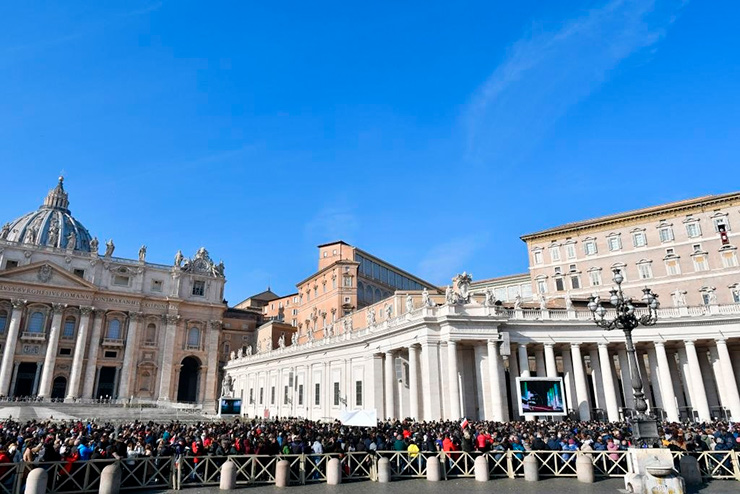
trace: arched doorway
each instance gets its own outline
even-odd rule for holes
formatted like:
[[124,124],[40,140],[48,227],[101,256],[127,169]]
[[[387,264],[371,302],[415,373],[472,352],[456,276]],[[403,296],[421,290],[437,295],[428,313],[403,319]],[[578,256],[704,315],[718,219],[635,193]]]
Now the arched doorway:
[[25,396],[31,396],[35,394],[33,388],[36,376],[37,368],[37,364],[30,362],[23,362],[19,364],[16,376],[16,381],[15,388],[12,395],[18,397]]
[[182,359],[178,387],[177,401],[194,403],[198,401],[199,379],[199,370],[202,363],[196,358],[191,356]]
[[52,399],[61,399],[65,397],[65,395],[67,384],[67,379],[63,376],[59,376],[53,380],[53,384],[51,396]]

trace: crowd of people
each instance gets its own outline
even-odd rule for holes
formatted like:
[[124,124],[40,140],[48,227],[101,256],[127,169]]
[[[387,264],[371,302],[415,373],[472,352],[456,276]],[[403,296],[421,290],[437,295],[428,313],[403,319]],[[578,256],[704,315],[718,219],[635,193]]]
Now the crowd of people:
[[[176,422],[162,423],[136,421],[122,424],[98,423],[91,421],[31,421],[23,423],[11,420],[0,422],[0,463],[76,462],[99,459],[129,459],[141,457],[256,455],[343,453],[349,452],[406,451],[412,454],[443,451],[447,452],[530,451],[569,451],[588,450],[618,452],[631,446],[631,429],[628,423],[558,421],[548,422],[421,422],[406,420],[380,422],[376,427],[365,428],[345,426],[338,422],[316,422],[300,419],[276,420],[239,420],[193,423]],[[690,452],[740,450],[740,424],[714,422],[698,424],[660,424],[661,445],[670,449]]]

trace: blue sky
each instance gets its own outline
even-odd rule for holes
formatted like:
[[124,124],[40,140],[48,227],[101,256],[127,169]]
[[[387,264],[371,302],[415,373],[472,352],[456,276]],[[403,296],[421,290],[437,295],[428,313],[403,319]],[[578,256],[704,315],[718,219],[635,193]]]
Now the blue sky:
[[550,2],[135,2],[17,2],[5,6],[0,22],[0,154],[4,180],[0,222],[36,208],[62,171],[74,214],[100,239],[114,238],[118,255],[133,257],[144,242],[151,262],[170,262],[178,248],[190,256],[202,245],[226,264],[227,296],[231,304],[270,285],[279,293],[291,292],[296,282],[316,270],[318,244],[340,238],[440,285],[464,269],[477,279],[526,271],[527,257],[520,235],[566,222],[686,198],[738,189],[740,86],[736,21],[740,8],[736,2],[602,0]]

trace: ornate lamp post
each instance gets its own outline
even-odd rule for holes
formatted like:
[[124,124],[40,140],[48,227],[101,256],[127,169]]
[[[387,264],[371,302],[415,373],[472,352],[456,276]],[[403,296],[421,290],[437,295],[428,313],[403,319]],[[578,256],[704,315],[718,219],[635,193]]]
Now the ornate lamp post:
[[643,385],[639,370],[636,354],[632,338],[632,332],[638,325],[651,326],[656,324],[658,317],[657,309],[660,305],[657,294],[653,293],[650,288],[643,288],[643,299],[649,312],[640,316],[635,315],[636,310],[631,298],[625,298],[621,285],[624,279],[620,269],[615,267],[613,281],[617,286],[610,291],[609,303],[616,309],[616,316],[611,320],[605,319],[607,311],[603,306],[598,296],[591,297],[588,307],[592,313],[594,322],[599,326],[607,330],[619,329],[624,332],[630,368],[630,374],[637,416],[633,424],[633,436],[635,440],[651,444],[658,440],[657,422],[654,416],[646,414],[648,407],[643,390]]

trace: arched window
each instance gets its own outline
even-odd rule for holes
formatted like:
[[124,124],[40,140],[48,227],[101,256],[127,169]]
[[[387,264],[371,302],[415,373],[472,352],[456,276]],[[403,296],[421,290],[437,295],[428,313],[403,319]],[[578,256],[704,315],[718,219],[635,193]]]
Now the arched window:
[[6,328],[7,323],[7,319],[8,313],[4,310],[0,310],[0,333],[4,333]]
[[379,301],[382,300],[381,290],[380,292],[380,290],[376,288],[375,291],[374,303]]
[[373,290],[371,286],[370,285],[366,285],[365,289],[365,293],[364,302],[369,305],[373,303]]
[[364,289],[364,285],[362,282],[358,282],[357,288],[358,298],[360,302],[364,302],[364,298],[365,294]]
[[113,319],[109,322],[106,339],[118,340],[121,339],[121,322],[117,319]]
[[74,317],[70,316],[65,319],[64,326],[62,334],[62,338],[66,339],[70,339],[74,338],[75,330],[75,325],[76,321]]
[[42,312],[37,311],[37,312],[32,313],[29,319],[28,332],[35,333],[43,333],[44,321],[45,318]]
[[150,323],[149,325],[148,323],[145,333],[145,337],[144,339],[145,343],[154,343],[156,340],[156,326],[154,323]]
[[192,327],[188,333],[187,346],[191,348],[195,348],[199,347],[200,343],[200,329],[196,327]]

